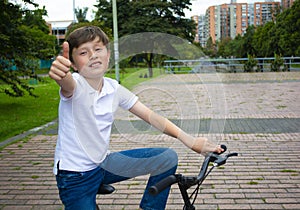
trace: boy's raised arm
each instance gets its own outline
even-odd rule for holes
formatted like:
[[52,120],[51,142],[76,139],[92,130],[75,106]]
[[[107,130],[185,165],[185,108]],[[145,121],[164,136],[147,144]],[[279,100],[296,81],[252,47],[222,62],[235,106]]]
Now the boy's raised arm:
[[70,71],[71,64],[72,64],[70,60],[69,59],[69,46],[68,42],[64,42],[63,44],[62,55],[57,56],[57,57],[50,67],[49,76],[58,83],[61,87],[61,93],[66,97],[71,97],[75,88],[75,82]]

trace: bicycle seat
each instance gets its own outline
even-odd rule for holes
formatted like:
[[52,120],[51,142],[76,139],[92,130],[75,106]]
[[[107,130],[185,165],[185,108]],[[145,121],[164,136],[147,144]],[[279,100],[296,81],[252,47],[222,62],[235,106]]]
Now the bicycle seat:
[[101,184],[99,188],[98,189],[97,194],[110,194],[114,192],[115,190],[115,189],[112,185],[106,184]]

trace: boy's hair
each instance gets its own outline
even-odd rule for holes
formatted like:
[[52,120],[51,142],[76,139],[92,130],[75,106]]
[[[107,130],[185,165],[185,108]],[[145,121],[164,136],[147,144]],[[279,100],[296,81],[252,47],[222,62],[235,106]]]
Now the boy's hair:
[[72,53],[74,48],[78,48],[81,45],[87,42],[95,40],[97,37],[107,48],[109,43],[109,39],[107,36],[99,27],[95,26],[84,26],[77,29],[70,33],[66,40],[69,44],[69,58],[72,63],[73,61]]

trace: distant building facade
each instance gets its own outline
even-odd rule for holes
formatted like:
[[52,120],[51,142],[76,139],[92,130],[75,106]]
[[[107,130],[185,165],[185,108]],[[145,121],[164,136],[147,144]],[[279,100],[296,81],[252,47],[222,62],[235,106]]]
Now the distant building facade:
[[276,2],[271,1],[267,2],[258,2],[254,3],[254,25],[256,26],[263,25],[268,22],[274,20],[276,12],[280,10],[280,2]]
[[206,33],[207,30],[206,29],[205,23],[206,23],[205,19],[205,15],[199,15],[201,16],[194,15],[196,16],[192,16],[192,18],[196,24],[196,26],[194,42],[199,43],[203,46],[205,45],[207,40],[206,39],[207,36]]
[[60,21],[48,21],[48,24],[50,24],[50,30],[52,35],[56,36],[58,46],[59,45],[61,45],[65,39],[65,37],[67,33],[68,29],[73,22],[73,20],[64,20]]
[[232,3],[230,4],[225,4],[214,6],[209,7],[206,11],[206,34],[210,37],[211,37],[213,42],[220,40],[224,38],[235,38],[239,34],[244,35],[249,25],[249,12],[247,3]]
[[281,0],[281,5],[283,9],[286,9],[291,7],[295,1],[296,0]]
[[[232,0],[230,4],[225,4],[212,6],[208,7],[204,16],[193,16],[193,20],[197,20],[197,33],[195,41],[200,43],[204,48],[207,41],[210,37],[215,44],[215,42],[225,38],[229,38],[234,39],[238,35],[245,35],[247,28],[251,25],[256,25],[254,26],[264,25],[266,22],[274,20],[274,15],[276,11],[279,11],[280,7],[280,2],[275,2],[271,0],[266,0],[263,2],[256,2],[252,4],[242,3],[236,3],[236,0]],[[289,5],[293,1],[289,0]]]

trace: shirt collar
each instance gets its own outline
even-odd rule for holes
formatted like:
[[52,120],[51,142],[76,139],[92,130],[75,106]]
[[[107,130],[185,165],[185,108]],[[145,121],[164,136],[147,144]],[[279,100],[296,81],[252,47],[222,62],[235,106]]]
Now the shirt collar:
[[[106,77],[103,77],[103,86],[99,95],[99,99],[100,98],[108,94],[109,94],[113,93],[116,88],[116,84],[115,86],[113,82],[111,81],[114,81]],[[86,84],[87,90],[89,94],[95,94],[95,92],[99,92],[93,88],[91,87],[84,77],[77,73],[74,74],[76,74],[75,77],[77,77]]]
[[102,97],[109,94],[113,93],[115,88],[114,87],[105,76],[103,79],[103,86],[101,91],[99,95],[99,97]]

